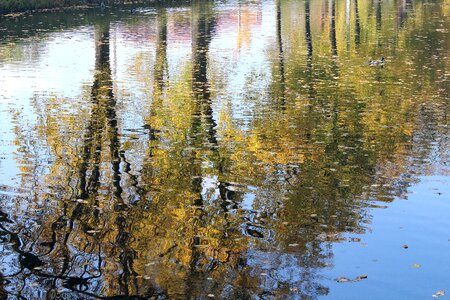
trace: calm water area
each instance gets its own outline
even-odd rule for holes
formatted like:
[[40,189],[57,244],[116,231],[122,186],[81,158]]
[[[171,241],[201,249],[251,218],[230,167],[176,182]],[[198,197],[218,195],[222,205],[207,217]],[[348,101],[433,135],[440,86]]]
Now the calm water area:
[[[28,14],[0,17],[0,299],[429,299],[450,297],[450,145],[449,141],[450,71],[450,0],[283,0],[193,1],[149,5]],[[384,63],[368,63],[385,57]]]

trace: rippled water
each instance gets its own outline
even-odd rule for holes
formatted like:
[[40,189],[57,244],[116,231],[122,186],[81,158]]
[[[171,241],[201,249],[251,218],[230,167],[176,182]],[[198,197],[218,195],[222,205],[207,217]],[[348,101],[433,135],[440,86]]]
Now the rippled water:
[[[0,297],[11,299],[313,299],[324,296],[335,299],[424,299],[450,292],[450,260],[449,137],[450,3],[446,0],[363,1],[359,0],[264,1],[195,2],[152,6],[28,15],[0,18]],[[386,58],[383,65],[370,66],[368,60]]]

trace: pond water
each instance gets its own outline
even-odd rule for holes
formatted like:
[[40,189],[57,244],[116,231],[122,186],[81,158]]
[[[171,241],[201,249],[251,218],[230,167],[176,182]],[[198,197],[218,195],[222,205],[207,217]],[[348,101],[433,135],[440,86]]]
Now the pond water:
[[[449,185],[450,1],[407,0],[313,0],[309,1],[269,0],[212,2],[195,0],[187,3],[86,10],[3,17],[0,24],[0,299],[50,299],[319,299],[425,299],[450,295],[450,189]],[[383,57],[386,62],[370,67],[369,60]]]

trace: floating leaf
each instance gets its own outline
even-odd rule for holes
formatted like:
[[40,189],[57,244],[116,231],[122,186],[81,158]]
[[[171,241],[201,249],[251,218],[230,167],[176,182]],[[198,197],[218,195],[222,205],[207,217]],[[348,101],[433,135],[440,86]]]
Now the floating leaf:
[[360,275],[362,276],[357,276],[354,281],[359,281],[363,279],[367,279],[369,277],[366,275]]
[[340,282],[351,282],[352,280],[348,278],[344,277],[338,277],[340,278],[336,278],[335,281]]
[[360,281],[364,279],[366,279],[369,277],[366,275],[361,275],[359,276],[358,276],[354,279],[353,280],[345,277],[340,277],[335,279],[335,281],[340,282],[356,282]]

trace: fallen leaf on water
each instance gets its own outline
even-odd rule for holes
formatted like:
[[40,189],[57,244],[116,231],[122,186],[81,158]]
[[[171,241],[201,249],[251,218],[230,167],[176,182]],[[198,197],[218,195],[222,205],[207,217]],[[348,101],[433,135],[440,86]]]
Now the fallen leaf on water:
[[431,296],[434,298],[437,298],[445,295],[445,291],[443,290],[441,290]]
[[357,276],[354,281],[359,281],[363,279],[367,279],[369,277],[366,275],[360,275],[362,276]]
[[346,238],[339,235],[340,234],[332,233],[328,234],[326,233],[322,233],[321,235],[320,233],[318,237],[322,240],[324,241],[337,242],[338,242],[346,240]]
[[352,280],[348,278],[344,277],[338,277],[340,278],[336,278],[335,281],[340,282],[351,282]]
[[361,279],[366,279],[369,277],[366,275],[361,275],[359,276],[358,276],[354,279],[353,280],[345,277],[340,277],[335,279],[335,281],[340,282],[357,282],[363,280]]

